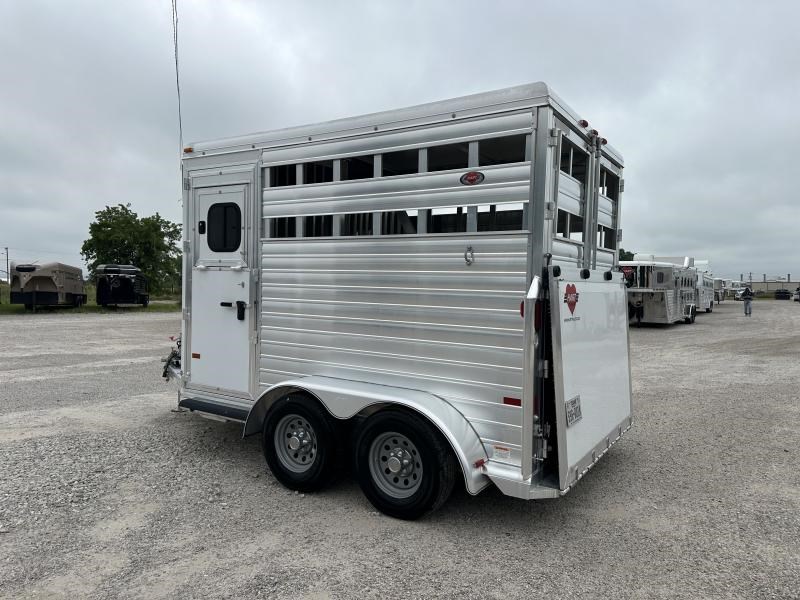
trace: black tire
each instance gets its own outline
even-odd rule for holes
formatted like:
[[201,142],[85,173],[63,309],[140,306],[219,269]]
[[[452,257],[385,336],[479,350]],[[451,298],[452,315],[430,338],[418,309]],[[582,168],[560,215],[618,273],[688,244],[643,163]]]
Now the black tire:
[[141,303],[142,307],[146,308],[149,304],[149,296],[142,296],[141,301]]
[[[262,445],[267,464],[278,481],[288,488],[302,492],[311,492],[319,490],[330,484],[338,473],[339,461],[339,441],[333,419],[317,401],[300,394],[291,394],[277,400],[270,409],[265,419],[262,436]],[[300,448],[291,448],[292,443],[309,443],[308,449],[304,451]],[[290,433],[296,431],[303,433],[299,438]],[[282,445],[278,446],[278,436]]]
[[706,313],[709,313],[713,312],[713,304],[712,307],[710,307],[706,309]]
[[693,324],[695,323],[696,315],[696,309],[692,309],[689,323]]
[[[362,491],[375,508],[389,516],[406,520],[414,520],[437,509],[447,501],[453,489],[458,466],[449,445],[439,432],[424,418],[408,411],[389,409],[377,413],[366,420],[357,432],[354,448],[354,469]],[[381,465],[388,464],[384,452],[389,453],[397,450],[406,454],[413,462],[410,472],[391,472]],[[409,488],[405,490],[401,489],[403,479]],[[416,483],[415,468],[420,478]],[[419,457],[419,462],[413,461],[412,457]],[[399,497],[404,493],[408,493],[407,497]],[[393,489],[392,478],[397,487]],[[387,493],[386,489],[392,489],[392,493]],[[383,444],[382,437],[388,442]]]

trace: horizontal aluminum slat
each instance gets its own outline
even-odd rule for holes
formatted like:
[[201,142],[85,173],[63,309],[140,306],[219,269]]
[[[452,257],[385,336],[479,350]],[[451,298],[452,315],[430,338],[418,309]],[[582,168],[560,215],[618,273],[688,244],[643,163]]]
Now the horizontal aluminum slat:
[[526,111],[519,113],[511,114],[469,121],[461,121],[428,127],[389,132],[379,132],[353,139],[343,138],[291,147],[285,147],[265,150],[262,154],[262,160],[265,165],[276,165],[381,153],[440,144],[476,140],[481,138],[531,133],[532,112]]
[[523,203],[528,201],[530,184],[530,166],[528,162],[517,166],[499,167],[480,169],[486,179],[479,185],[468,186],[461,184],[460,178],[468,169],[438,173],[426,173],[399,177],[370,179],[357,182],[338,182],[305,186],[288,186],[263,190],[262,218],[274,217],[421,209],[439,207],[513,203]]
[[521,348],[523,339],[522,330],[493,330],[489,339],[485,328],[466,325],[450,326],[437,324],[421,328],[415,323],[388,322],[371,319],[346,319],[332,320],[321,317],[306,317],[300,323],[295,315],[266,314],[262,315],[262,340],[267,341],[271,339],[271,331],[288,331],[303,335],[309,333],[330,333],[350,338],[350,344],[360,344],[363,338],[382,340],[386,343],[391,343],[395,340],[419,340],[423,341],[435,340],[444,344],[473,346],[481,348],[494,348],[517,349]]

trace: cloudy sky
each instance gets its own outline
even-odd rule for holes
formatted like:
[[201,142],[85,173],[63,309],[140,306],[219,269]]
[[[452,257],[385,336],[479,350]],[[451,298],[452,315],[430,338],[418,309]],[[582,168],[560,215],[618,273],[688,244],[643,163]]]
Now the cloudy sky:
[[[800,274],[800,207],[797,182],[800,117],[800,3],[793,0],[764,2],[523,1],[519,2],[355,1],[178,1],[180,58],[185,141],[247,133],[382,110],[542,80],[594,126],[626,157],[622,246],[636,251],[711,258],[717,276]],[[12,260],[58,260],[81,265],[79,249],[95,212],[108,204],[129,203],[141,215],[156,213],[180,221],[177,118],[170,0],[60,1],[0,0],[0,247],[9,246]]]

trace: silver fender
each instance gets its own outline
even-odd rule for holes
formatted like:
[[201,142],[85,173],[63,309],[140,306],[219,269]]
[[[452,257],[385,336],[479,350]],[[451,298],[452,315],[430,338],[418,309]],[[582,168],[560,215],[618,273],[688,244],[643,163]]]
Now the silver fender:
[[475,463],[481,459],[489,460],[477,433],[464,416],[445,400],[435,395],[417,390],[318,376],[310,376],[285,381],[266,390],[252,406],[245,423],[243,437],[262,432],[265,417],[273,402],[289,393],[303,391],[317,398],[333,416],[339,419],[348,419],[371,408],[377,410],[382,405],[399,405],[415,410],[437,427],[449,442],[461,466],[467,489],[472,494],[477,494],[491,482]]

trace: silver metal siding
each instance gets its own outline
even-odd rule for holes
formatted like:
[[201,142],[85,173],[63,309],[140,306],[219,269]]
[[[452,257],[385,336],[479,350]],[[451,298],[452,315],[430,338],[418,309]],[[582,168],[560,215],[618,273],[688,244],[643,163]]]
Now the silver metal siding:
[[[518,307],[525,293],[527,233],[509,234],[479,234],[346,238],[317,238],[262,241],[262,274],[260,383],[263,388],[294,376],[319,375],[425,390],[449,400],[472,423],[485,444],[500,443],[516,450],[520,439],[520,408],[502,404],[505,396],[521,398],[523,322]],[[463,257],[466,246],[473,246],[476,261],[469,267]]]

